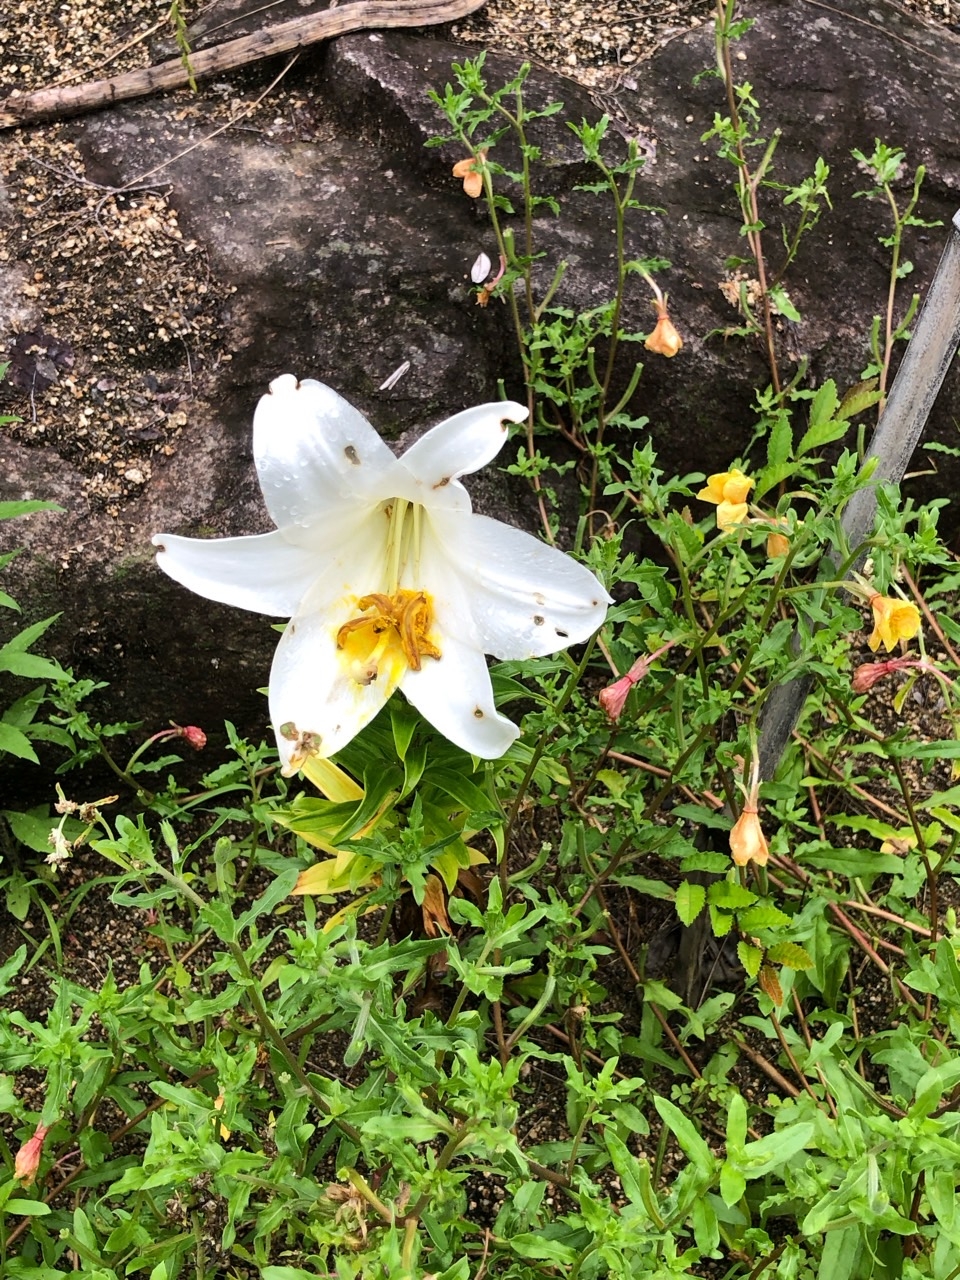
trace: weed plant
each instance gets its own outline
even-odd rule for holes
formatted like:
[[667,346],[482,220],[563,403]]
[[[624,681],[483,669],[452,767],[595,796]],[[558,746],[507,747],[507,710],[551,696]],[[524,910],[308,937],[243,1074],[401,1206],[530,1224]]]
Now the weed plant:
[[[309,760],[299,778],[280,777],[274,749],[230,736],[230,754],[189,794],[158,744],[202,745],[200,730],[172,728],[119,752],[136,727],[96,722],[96,686],[26,657],[44,622],[0,648],[0,671],[52,683],[44,721],[37,688],[6,711],[0,749],[30,758],[36,735],[66,749],[62,787],[83,787],[73,767],[99,755],[117,778],[118,797],[61,801],[51,839],[8,818],[15,837],[48,856],[30,875],[5,862],[5,891],[23,941],[1,967],[2,1275],[25,1280],[206,1277],[523,1280],[693,1276],[783,1280],[960,1278],[960,972],[953,884],[960,827],[955,694],[959,627],[938,605],[957,588],[957,567],[936,532],[941,501],[920,508],[885,484],[867,543],[850,545],[842,513],[872,472],[864,456],[864,416],[883,403],[893,343],[904,338],[916,303],[898,299],[923,171],[903,207],[895,195],[901,153],[881,143],[862,155],[893,223],[877,223],[891,250],[891,279],[862,383],[849,391],[780,373],[776,316],[792,314],[787,278],[801,238],[830,210],[825,163],[796,188],[778,185],[752,90],[731,75],[732,5],[718,14],[718,71],[727,104],[708,133],[731,163],[745,246],[740,335],[766,350],[771,368],[744,454],[722,476],[666,476],[634,403],[641,363],[616,394],[624,343],[646,343],[654,360],[676,350],[660,260],[629,259],[627,226],[642,197],[642,159],[634,143],[616,158],[606,121],[569,124],[595,177],[587,188],[615,215],[610,299],[583,314],[562,304],[566,264],[543,262],[536,230],[559,202],[534,192],[537,116],[524,102],[525,68],[505,87],[488,86],[481,55],[435,98],[464,157],[457,169],[486,202],[501,264],[479,270],[478,300],[508,306],[531,413],[513,470],[530,479],[547,540],[558,539],[554,442],[572,443],[583,502],[574,547],[616,596],[602,632],[579,652],[496,666],[495,693],[523,717],[523,735],[500,760],[480,763],[445,741],[398,698],[333,761]],[[90,880],[65,893],[57,877],[72,859],[91,857],[118,913],[143,922],[138,978],[83,986],[62,965],[63,927]],[[813,690],[774,775],[759,772],[760,714],[771,689],[804,676]],[[649,335],[623,332],[624,296],[639,279],[659,317]],[[44,981],[52,994],[40,1012],[20,1011],[17,992]],[[768,265],[766,222],[781,223],[782,262]],[[700,926],[693,960],[665,941]],[[654,557],[635,550],[637,526],[662,549]],[[863,662],[865,619],[871,645],[887,656]]]

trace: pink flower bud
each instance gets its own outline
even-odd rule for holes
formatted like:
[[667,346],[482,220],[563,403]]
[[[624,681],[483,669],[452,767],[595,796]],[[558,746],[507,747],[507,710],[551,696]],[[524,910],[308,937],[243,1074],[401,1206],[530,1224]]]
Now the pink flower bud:
[[851,681],[852,690],[856,693],[865,693],[877,682],[895,671],[908,669],[914,667],[921,669],[930,669],[921,661],[909,658],[898,658],[862,664],[855,669]]
[[190,747],[196,751],[200,751],[205,748],[207,741],[207,736],[201,728],[191,725],[189,726],[177,726],[177,736],[181,737]]
[[611,722],[616,723],[622,713],[634,681],[629,674],[621,677],[614,683],[601,691],[598,697],[601,705]]
[[45,1137],[49,1131],[50,1126],[38,1125],[32,1137],[20,1148],[15,1157],[14,1178],[22,1181],[25,1186],[30,1186],[34,1181],[38,1170]]

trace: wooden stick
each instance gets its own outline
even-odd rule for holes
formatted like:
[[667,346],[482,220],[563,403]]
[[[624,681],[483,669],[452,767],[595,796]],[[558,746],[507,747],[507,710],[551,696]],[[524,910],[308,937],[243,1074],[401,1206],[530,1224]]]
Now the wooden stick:
[[361,0],[297,18],[191,54],[189,71],[180,58],[86,84],[47,88],[23,95],[13,94],[0,102],[0,130],[44,120],[58,119],[117,102],[147,96],[159,91],[180,88],[189,84],[190,71],[198,80],[350,32],[365,29],[414,27],[438,24],[462,18],[482,7],[485,0]]

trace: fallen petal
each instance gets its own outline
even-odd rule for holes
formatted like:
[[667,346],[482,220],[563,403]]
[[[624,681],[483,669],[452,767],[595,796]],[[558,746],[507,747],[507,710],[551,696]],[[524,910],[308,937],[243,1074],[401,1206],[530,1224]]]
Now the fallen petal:
[[476,284],[482,284],[486,279],[490,273],[492,266],[491,260],[486,253],[481,252],[473,263],[470,274],[472,282]]

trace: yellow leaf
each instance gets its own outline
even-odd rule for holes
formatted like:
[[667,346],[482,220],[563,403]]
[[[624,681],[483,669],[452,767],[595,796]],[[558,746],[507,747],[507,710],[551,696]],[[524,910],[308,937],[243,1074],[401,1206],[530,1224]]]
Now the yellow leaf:
[[774,967],[768,964],[762,964],[759,973],[759,985],[764,992],[778,1007],[782,1005],[784,998],[777,971]]
[[328,759],[322,759],[312,755],[305,760],[300,772],[328,799],[336,803],[351,802],[361,800],[364,795],[363,788],[343,770]]
[[291,895],[318,894],[332,894],[352,891],[359,887],[380,882],[375,863],[370,859],[348,850],[338,852],[336,857],[319,862],[304,870],[300,875]]
[[333,915],[323,924],[322,932],[328,932],[352,914],[368,914],[376,910],[382,909],[382,904],[375,904],[371,906],[363,907],[363,905],[373,894],[367,893],[355,899]]

